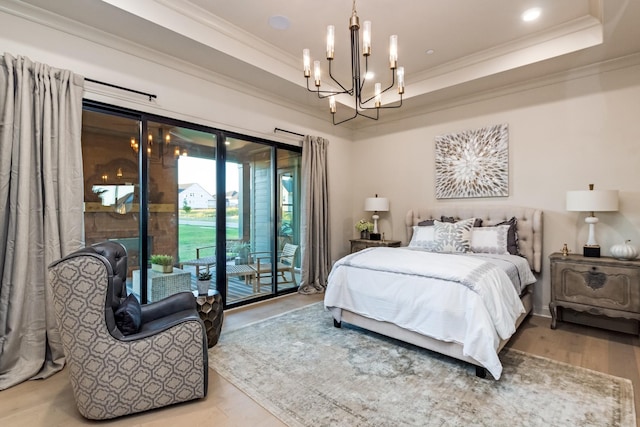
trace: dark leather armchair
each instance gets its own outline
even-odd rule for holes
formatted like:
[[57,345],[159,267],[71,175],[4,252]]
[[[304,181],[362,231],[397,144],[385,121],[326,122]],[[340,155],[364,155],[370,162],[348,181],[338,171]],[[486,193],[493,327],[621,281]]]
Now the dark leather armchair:
[[49,280],[54,292],[54,307],[63,343],[72,388],[78,409],[83,416],[90,419],[108,419],[206,396],[208,380],[207,347],[206,330],[196,310],[195,297],[189,292],[178,293],[160,301],[136,307],[140,325],[126,335],[116,323],[116,311],[120,315],[126,296],[127,253],[120,243],[107,241],[79,250],[49,265]]

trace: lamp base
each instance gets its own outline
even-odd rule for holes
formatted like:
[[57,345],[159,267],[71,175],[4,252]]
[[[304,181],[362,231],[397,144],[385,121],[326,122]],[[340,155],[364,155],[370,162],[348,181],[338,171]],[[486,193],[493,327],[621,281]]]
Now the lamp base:
[[583,248],[583,256],[586,257],[600,257],[600,247],[599,245],[595,245],[589,246],[585,245]]
[[369,240],[381,240],[381,234],[379,233],[369,233]]

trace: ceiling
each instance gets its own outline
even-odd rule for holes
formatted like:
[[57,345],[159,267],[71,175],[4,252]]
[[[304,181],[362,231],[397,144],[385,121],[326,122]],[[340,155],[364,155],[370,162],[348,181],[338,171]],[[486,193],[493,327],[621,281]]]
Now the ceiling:
[[[454,100],[640,52],[640,0],[411,0],[358,0],[355,6],[361,21],[372,20],[372,54],[368,64],[384,87],[391,83],[391,72],[388,67],[388,39],[391,34],[398,34],[399,64],[405,67],[406,89],[402,108],[380,112],[381,120],[388,120],[420,112]],[[324,58],[326,26],[333,23],[336,29],[336,49],[333,72],[344,86],[351,86],[348,22],[352,12],[352,1],[346,0],[148,0],[22,0],[27,3],[98,30],[172,56],[198,69],[243,85],[259,94],[330,121],[328,102],[307,91],[302,69],[302,49],[309,48],[313,57],[322,61],[324,77],[329,72]],[[352,98],[339,98],[337,117],[353,114]],[[524,23],[520,14],[532,7],[541,8],[540,19]],[[364,118],[348,122],[351,127],[362,127],[376,122]],[[393,89],[383,97],[383,105],[398,101]],[[372,95],[373,87],[365,87],[364,92]]]

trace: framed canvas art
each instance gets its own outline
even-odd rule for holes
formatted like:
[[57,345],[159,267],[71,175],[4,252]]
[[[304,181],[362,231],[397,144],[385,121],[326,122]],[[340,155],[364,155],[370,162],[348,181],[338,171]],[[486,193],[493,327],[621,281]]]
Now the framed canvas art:
[[435,137],[435,166],[436,178],[436,199],[471,198],[500,197],[508,197],[508,124],[500,124],[479,129],[443,135]]

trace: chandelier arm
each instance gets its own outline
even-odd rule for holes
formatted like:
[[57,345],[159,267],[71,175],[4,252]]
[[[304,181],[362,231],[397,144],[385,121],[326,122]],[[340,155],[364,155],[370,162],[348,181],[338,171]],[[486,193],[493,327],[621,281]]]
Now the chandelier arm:
[[333,125],[338,125],[354,119],[358,116],[358,115],[357,111],[353,116],[350,117],[345,119],[338,122],[335,121],[335,114],[332,114],[332,117]]
[[398,104],[379,106],[381,107],[369,107],[361,106],[360,108],[363,110],[372,110],[389,109],[398,108],[402,106],[402,94],[400,94],[400,100],[396,102]]
[[[360,94],[361,94],[367,79],[368,67],[368,56],[365,56],[365,69],[364,76],[359,80],[360,82]],[[361,95],[359,98],[359,102],[361,102]]]
[[[392,71],[392,81],[390,85],[379,93],[383,94],[394,87],[396,83],[395,80],[395,74],[393,70]],[[366,107],[363,105],[375,98],[375,94],[371,97],[362,102],[360,99],[360,107],[368,109],[377,108],[375,107]],[[384,107],[376,107],[379,108],[386,108]]]
[[307,78],[307,90],[314,93],[318,94],[318,98],[323,99],[324,99],[330,96],[335,95],[345,94],[352,95],[352,90],[336,91],[324,90],[320,90],[320,89],[316,87],[315,89],[310,88],[308,82],[309,82],[309,78]]
[[367,118],[372,120],[376,120],[376,122],[379,118],[379,114],[377,111],[375,117],[370,116],[362,113],[358,111],[356,111],[353,116],[350,117],[346,119],[336,122],[335,119],[335,115],[332,115],[333,125],[338,125],[354,119],[359,116]]
[[376,121],[379,119],[379,110],[378,112],[376,108],[376,113],[375,117],[365,114],[361,111],[358,111],[357,114],[362,117],[363,117]]
[[347,93],[351,95],[353,92],[353,84],[351,89],[346,89],[332,74],[332,67],[331,65],[333,61],[329,60],[329,75],[332,80],[344,91],[340,92],[336,92],[335,94]]

